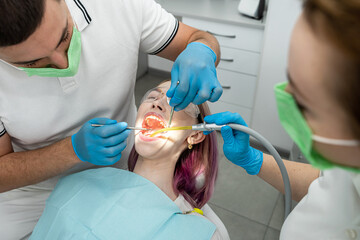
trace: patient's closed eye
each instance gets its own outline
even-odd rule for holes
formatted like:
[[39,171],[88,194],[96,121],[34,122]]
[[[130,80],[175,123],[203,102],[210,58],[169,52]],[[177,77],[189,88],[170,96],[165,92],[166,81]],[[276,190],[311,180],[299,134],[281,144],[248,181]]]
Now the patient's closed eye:
[[150,92],[146,99],[151,100],[158,99],[161,94],[161,93],[157,91],[154,91]]

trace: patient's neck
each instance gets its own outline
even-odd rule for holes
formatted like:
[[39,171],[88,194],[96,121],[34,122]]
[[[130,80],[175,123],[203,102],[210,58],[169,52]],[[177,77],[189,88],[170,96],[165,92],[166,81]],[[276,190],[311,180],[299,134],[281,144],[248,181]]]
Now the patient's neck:
[[149,180],[159,187],[168,197],[174,201],[177,197],[173,189],[173,179],[175,167],[175,164],[168,160],[170,159],[164,160],[151,160],[145,159],[139,156],[133,172],[140,175],[145,178]]

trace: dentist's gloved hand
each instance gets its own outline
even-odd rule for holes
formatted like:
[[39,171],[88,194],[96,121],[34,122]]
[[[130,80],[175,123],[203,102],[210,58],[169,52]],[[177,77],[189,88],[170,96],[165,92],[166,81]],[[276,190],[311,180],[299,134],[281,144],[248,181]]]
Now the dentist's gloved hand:
[[204,44],[199,42],[193,42],[188,44],[185,50],[178,56],[173,65],[171,72],[171,85],[166,95],[171,99],[169,104],[177,111],[184,109],[191,102],[197,105],[204,103],[206,101],[214,102],[218,100],[222,94],[223,90],[217,78],[215,65],[216,59],[216,55],[213,50]]
[[[233,163],[242,167],[246,170],[248,174],[253,175],[257,175],[259,172],[262,165],[263,159],[263,153],[260,151],[251,147],[249,143],[249,135],[237,130],[233,130],[230,126],[225,126],[221,128],[221,133],[224,140],[223,150],[226,157]],[[218,125],[222,125],[227,124],[234,123],[246,126],[248,126],[238,113],[224,112],[207,116],[203,119],[207,123],[214,123]]]
[[[84,161],[89,162],[95,165],[102,165],[104,166],[113,164],[120,160],[121,156],[121,152],[125,149],[127,143],[126,141],[130,131],[126,129],[127,127],[127,123],[123,122],[116,123],[118,121],[105,118],[95,118],[85,123],[82,127],[77,133],[72,136],[72,142],[73,148],[76,154],[80,160]],[[98,127],[94,127],[90,124],[104,124],[104,126]]]

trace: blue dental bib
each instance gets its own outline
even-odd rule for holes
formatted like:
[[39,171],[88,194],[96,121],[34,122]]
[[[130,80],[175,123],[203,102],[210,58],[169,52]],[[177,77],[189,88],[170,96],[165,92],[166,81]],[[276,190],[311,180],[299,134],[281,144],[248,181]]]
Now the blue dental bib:
[[167,240],[176,239],[211,239],[216,228],[214,224],[202,217],[194,215],[184,215],[177,205],[160,189],[150,181],[132,172],[113,168],[100,168],[88,170],[65,177],[60,180],[47,201],[45,209],[30,238],[31,240],[56,239],[97,240],[124,239],[128,240],[145,239]]

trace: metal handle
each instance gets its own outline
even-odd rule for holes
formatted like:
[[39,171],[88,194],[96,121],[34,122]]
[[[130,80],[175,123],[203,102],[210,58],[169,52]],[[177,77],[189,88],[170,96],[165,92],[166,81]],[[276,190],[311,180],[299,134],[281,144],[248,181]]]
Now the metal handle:
[[[128,125],[127,129],[132,130],[152,130],[150,129],[139,127],[129,127]],[[101,127],[105,125],[106,124],[91,124],[92,127]]]
[[230,59],[220,58],[220,61],[230,62],[234,62],[234,59]]
[[209,33],[215,36],[217,36],[229,38],[236,38],[236,35],[230,35],[218,34],[210,31],[206,31]]
[[223,86],[222,84],[222,88],[225,89],[231,89],[231,86]]

